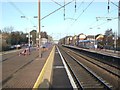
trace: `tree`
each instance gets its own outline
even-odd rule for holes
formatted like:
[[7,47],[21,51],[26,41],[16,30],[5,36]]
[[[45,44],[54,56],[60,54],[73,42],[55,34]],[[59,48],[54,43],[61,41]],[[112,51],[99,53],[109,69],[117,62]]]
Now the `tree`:
[[36,44],[36,39],[37,31],[36,30],[32,30],[30,33],[32,36],[31,40],[33,41],[33,44]]
[[11,33],[14,29],[15,28],[11,26],[9,27],[4,27],[1,31],[3,37],[3,41],[7,41],[3,43],[7,43],[5,44],[8,45],[6,44],[11,45]]
[[22,33],[24,32],[18,31],[14,31],[16,32],[12,32],[11,35],[10,40],[11,38],[11,45],[13,45],[25,43],[27,42],[26,34]]
[[48,39],[48,37],[47,32],[41,32],[41,38],[45,38]]
[[19,36],[18,32],[11,32],[11,33],[6,42],[9,44],[14,45],[18,44],[19,40],[19,38],[18,40]]
[[14,29],[15,28],[11,26],[9,27],[5,27],[1,30],[2,38],[2,49],[5,50],[9,50],[9,48],[11,45],[22,44],[29,42],[28,41],[26,37],[27,34],[22,32],[23,31],[13,31]]
[[[11,26],[9,27],[5,27],[1,30],[0,31],[1,35],[2,33],[2,51],[7,50],[9,50],[9,46],[11,45],[10,42],[11,38],[10,40],[11,32],[12,32],[14,28]],[[6,42],[10,41],[9,42],[9,43]]]
[[21,35],[20,43],[23,44],[28,43],[27,37],[26,36],[27,34],[22,32],[20,35]]
[[6,42],[8,45],[14,45],[18,44],[27,43],[27,41],[26,34],[25,34],[21,31],[13,31],[14,29],[15,28],[11,26],[9,27],[4,27],[2,31],[3,38]]
[[117,43],[117,47],[120,52],[120,37],[118,35]]
[[109,29],[105,31],[105,35],[107,36],[111,36],[115,34],[112,32],[112,29]]
[[2,33],[11,33],[14,29],[14,27],[12,26],[8,27],[4,27],[2,30]]
[[109,29],[105,31],[104,41],[102,42],[104,42],[106,47],[109,48],[109,49],[114,47],[114,42],[113,37],[115,36],[112,30],[113,29]]

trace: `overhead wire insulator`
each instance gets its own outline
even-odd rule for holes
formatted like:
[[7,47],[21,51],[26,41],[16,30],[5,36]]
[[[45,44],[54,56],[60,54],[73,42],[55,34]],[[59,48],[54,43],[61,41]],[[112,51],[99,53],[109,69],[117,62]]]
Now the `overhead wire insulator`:
[[65,19],[65,13],[64,15],[64,21]]
[[109,5],[110,1],[111,0],[108,0],[108,12],[109,14],[110,6]]
[[108,1],[108,14],[109,12],[109,0]]
[[64,21],[65,19],[65,0],[64,1],[64,16],[63,14],[64,17]]
[[76,0],[75,1],[75,13],[76,11]]

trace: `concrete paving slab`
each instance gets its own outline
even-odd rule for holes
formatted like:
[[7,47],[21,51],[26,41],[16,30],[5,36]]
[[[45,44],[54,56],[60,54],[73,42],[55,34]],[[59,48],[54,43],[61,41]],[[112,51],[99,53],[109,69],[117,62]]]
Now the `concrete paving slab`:
[[68,77],[65,69],[61,59],[59,53],[56,52],[58,51],[56,51],[54,59],[53,73],[52,82],[52,89],[66,88],[72,89],[72,86]]

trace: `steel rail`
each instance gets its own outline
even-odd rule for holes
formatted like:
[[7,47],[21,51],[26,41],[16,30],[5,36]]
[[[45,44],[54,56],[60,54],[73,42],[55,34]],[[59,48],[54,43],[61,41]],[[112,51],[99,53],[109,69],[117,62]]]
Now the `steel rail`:
[[[119,67],[116,65],[114,65],[104,61],[102,61],[99,59],[93,56],[87,55],[89,54],[81,53],[79,50],[79,49],[71,47],[64,46],[67,48],[73,49],[75,52],[77,50],[78,51],[83,55],[89,56],[88,57],[96,60],[102,63],[104,63],[108,65],[117,69],[120,69],[120,67]],[[98,52],[97,54],[99,54]],[[113,58],[114,58],[114,57],[113,56]]]
[[[110,86],[108,82],[107,84],[106,81],[102,79],[102,78],[97,75],[92,71],[80,62],[77,60],[71,55],[64,50],[62,49],[65,53],[69,56],[81,66],[89,73],[97,80],[107,89],[109,90],[113,90],[110,88],[112,88],[111,84]],[[72,71],[72,73],[73,73],[73,72]],[[83,88],[83,87],[82,86],[82,88]]]
[[[86,56],[78,54],[78,53],[71,50],[70,51],[79,56],[87,60],[87,61],[92,63],[101,68],[114,75],[120,78],[120,74],[118,73],[113,73],[115,72],[111,70],[100,65],[88,59],[89,58],[91,57],[89,57],[87,58]],[[100,61],[101,60],[99,60],[92,58],[94,60],[98,60],[96,61],[109,66],[112,68],[114,68],[120,70],[118,68],[113,66]]]

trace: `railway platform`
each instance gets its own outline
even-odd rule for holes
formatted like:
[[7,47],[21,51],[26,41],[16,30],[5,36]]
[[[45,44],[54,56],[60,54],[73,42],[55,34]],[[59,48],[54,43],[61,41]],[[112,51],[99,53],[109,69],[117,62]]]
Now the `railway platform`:
[[41,73],[38,78],[33,88],[33,89],[38,88],[42,89],[40,88],[42,88],[54,90],[55,89],[66,89],[64,88],[68,89],[73,90],[73,85],[75,85],[73,82],[72,76],[70,76],[70,71],[68,75],[68,70],[66,70],[66,66],[64,61],[61,59],[63,58],[58,48],[54,46],[53,48],[53,52],[52,50],[45,64],[44,63],[44,67],[42,69]]
[[55,52],[54,62],[53,67],[53,71],[52,84],[52,88],[51,86],[52,89],[61,88],[68,88],[72,90],[72,86],[69,78],[68,77],[66,70],[66,68],[64,64],[65,64],[62,60],[60,55],[60,51],[59,53],[58,49],[56,49]]
[[[44,52],[42,58],[39,58],[37,55],[37,58],[33,60],[28,64],[17,71],[9,77],[5,81],[2,88],[3,90],[16,89],[27,89],[34,90],[44,88],[49,88],[53,90],[54,89],[61,88],[65,88],[73,90],[73,87],[76,87],[74,82],[72,78],[72,76],[70,76],[70,73],[68,69],[65,64],[65,61],[64,61],[62,56],[58,48],[54,46],[48,49],[48,50]],[[31,58],[33,54],[38,55],[38,53],[34,52],[35,53],[31,53]]]
[[[71,47],[84,50],[86,51],[98,53],[103,54],[109,56],[120,57],[120,51],[111,50],[103,49],[85,49],[75,46],[69,46],[67,47]],[[67,45],[66,44],[66,46],[67,46]]]
[[[60,88],[61,89],[68,89],[68,88],[72,90],[76,88],[77,88],[76,84],[72,76],[71,77],[71,72],[70,72],[67,64],[65,59],[62,54],[60,48],[59,50],[58,46],[52,46],[52,47],[45,51],[44,52],[42,58],[40,58],[38,57],[38,52],[34,52],[30,54],[32,55],[28,57],[32,58],[34,54],[35,55],[37,56],[34,60],[30,61],[28,64],[23,67],[22,67],[9,77],[6,80],[4,85],[3,83],[3,90],[16,89],[27,89],[34,90],[43,88],[47,89],[51,89],[51,90]],[[8,61],[7,59],[4,63]],[[23,61],[21,60],[23,63],[24,61],[23,59]],[[24,57],[23,55],[22,59]]]
[[[49,49],[43,52],[42,58],[40,58],[39,59],[38,54],[36,51],[32,53],[31,52],[31,56],[28,56],[32,59],[32,56],[35,55],[37,56],[37,57],[32,60],[24,66],[20,68],[15,72],[13,73],[15,74],[12,74],[7,78],[6,79],[3,83],[2,81],[2,90],[17,89],[26,89],[24,90],[28,89],[32,90],[33,88],[37,88],[35,85],[36,82],[38,84],[37,80],[42,71],[43,68],[47,60],[47,59],[49,56],[53,48],[54,47],[50,47]],[[18,56],[23,58],[27,56]],[[25,63],[24,62],[26,61],[21,60],[21,62]],[[10,64],[8,62],[6,63]],[[2,69],[5,70],[5,68]],[[5,65],[4,63],[3,66]],[[16,53],[18,53],[17,51]],[[7,65],[9,66],[11,65]],[[11,67],[7,67],[9,68]]]

